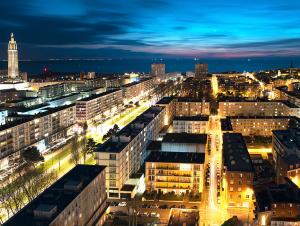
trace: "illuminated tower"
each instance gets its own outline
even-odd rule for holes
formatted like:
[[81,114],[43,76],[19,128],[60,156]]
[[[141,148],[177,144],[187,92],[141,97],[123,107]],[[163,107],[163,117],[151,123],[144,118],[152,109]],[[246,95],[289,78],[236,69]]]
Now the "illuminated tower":
[[13,33],[11,33],[11,38],[8,44],[8,78],[10,79],[14,79],[18,77],[19,76],[18,63],[18,55],[17,44],[15,40],[14,39]]

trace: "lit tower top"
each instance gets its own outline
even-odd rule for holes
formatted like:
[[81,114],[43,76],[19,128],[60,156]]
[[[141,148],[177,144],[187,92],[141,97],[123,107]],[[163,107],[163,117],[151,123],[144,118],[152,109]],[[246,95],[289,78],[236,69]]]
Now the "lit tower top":
[[18,55],[17,44],[15,40],[14,41],[14,36],[12,32],[11,34],[11,38],[8,44],[8,78],[13,79],[17,78],[19,76],[18,63]]

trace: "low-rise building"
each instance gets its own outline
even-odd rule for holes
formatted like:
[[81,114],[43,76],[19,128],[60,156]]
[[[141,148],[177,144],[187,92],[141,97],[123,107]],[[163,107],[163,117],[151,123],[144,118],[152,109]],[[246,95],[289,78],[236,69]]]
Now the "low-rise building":
[[16,225],[29,226],[35,225],[44,226],[58,226],[67,225],[90,226],[95,225],[100,226],[104,224],[106,212],[108,208],[106,201],[107,201],[107,196],[105,190],[105,167],[93,165],[77,165],[70,171],[43,192],[7,221],[3,224],[6,226],[18,226]]
[[78,122],[82,123],[86,122],[89,123],[97,121],[102,120],[110,116],[115,112],[119,111],[123,103],[122,98],[122,91],[119,89],[115,90],[112,90],[108,91],[98,94],[90,95],[92,96],[77,101],[76,104],[76,118]]
[[300,186],[300,129],[290,129],[288,130],[277,130],[273,131],[272,142],[272,151],[276,174],[276,179],[277,183],[282,183],[285,181],[284,177],[289,177],[294,183]]
[[[150,108],[121,130],[104,143],[97,146],[95,152],[95,157],[97,165],[103,165],[107,166],[106,171],[106,185],[108,194],[110,198],[123,198],[122,191],[122,187],[127,184],[131,176],[139,170],[145,159],[147,157],[146,148],[151,140],[156,140],[161,129],[163,128],[164,124],[165,109],[162,107],[156,106]],[[126,192],[126,197],[129,195]]]
[[300,214],[300,191],[298,187],[290,181],[287,181],[287,183],[278,185],[274,185],[255,192],[256,200],[256,221],[257,225],[264,226],[269,226],[267,225],[276,226],[295,226],[300,224],[299,216]]
[[187,98],[177,98],[177,100],[175,103],[175,115],[178,116],[190,116],[205,115],[209,115],[210,113],[210,103],[203,100],[198,100]]
[[162,151],[167,152],[182,152],[201,153],[205,153],[207,148],[208,143],[208,139],[207,134],[201,134],[181,133],[168,133],[163,137],[162,144]]
[[205,153],[172,152],[162,152],[152,152],[146,160],[145,178],[146,182],[146,187],[147,191],[155,191],[164,193],[173,192],[176,194],[187,193],[193,192],[194,193],[203,193],[203,187]]
[[242,134],[238,133],[223,133],[223,179],[222,186],[224,190],[224,195],[228,206],[233,207],[246,207],[250,209],[252,207],[253,191],[253,185],[254,171],[251,159],[249,154],[244,140]]
[[189,133],[207,133],[208,127],[209,117],[207,116],[185,116],[179,117],[181,116],[175,116],[173,120],[173,132],[176,133],[184,133],[182,132]]

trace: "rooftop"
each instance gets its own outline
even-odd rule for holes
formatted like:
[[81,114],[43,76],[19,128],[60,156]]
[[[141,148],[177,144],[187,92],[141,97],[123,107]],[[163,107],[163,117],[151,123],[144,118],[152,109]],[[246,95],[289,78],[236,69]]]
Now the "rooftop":
[[162,142],[160,141],[151,141],[147,147],[147,150],[156,151],[157,150],[161,150],[161,146]]
[[247,172],[254,172],[251,159],[244,140],[242,134],[238,133],[224,133],[223,136],[223,154],[224,166],[226,166],[228,171]]
[[206,144],[207,142],[207,134],[201,134],[183,133],[167,133],[163,138],[163,143],[189,143],[202,144]]
[[221,119],[221,130],[224,131],[233,131],[232,125],[230,119],[231,118],[226,117],[225,119]]
[[175,116],[173,119],[173,121],[207,121],[209,120],[209,116],[207,115],[200,115],[196,116]]
[[271,210],[272,204],[286,203],[288,204],[293,203],[300,204],[300,191],[298,187],[290,181],[289,180],[284,184],[274,185],[259,191],[255,191],[256,200],[258,208],[259,211],[262,212],[267,210]]
[[163,107],[155,106],[150,108],[126,126],[115,135],[105,142],[105,143],[97,145],[95,152],[109,152],[118,153],[122,151],[137,135],[141,133],[141,132],[163,109]]
[[205,154],[203,153],[199,153],[179,152],[164,152],[158,151],[160,152],[151,152],[151,153],[146,160],[146,162],[157,162],[176,163],[188,163],[199,164],[203,164],[205,160]]
[[206,102],[206,101],[202,99],[198,99],[183,97],[177,97],[176,100],[177,98],[177,102]]
[[172,102],[175,98],[173,97],[164,97],[158,101],[157,104],[160,105],[168,104]]
[[[35,225],[44,226],[48,226],[69,204],[101,173],[105,168],[104,166],[92,165],[78,165],[75,167],[56,182],[48,188],[36,198],[28,204],[23,208],[16,214],[6,222],[5,221],[4,226],[15,226],[19,225],[26,226],[31,226]],[[36,211],[47,213],[47,217],[40,216],[35,215]]]

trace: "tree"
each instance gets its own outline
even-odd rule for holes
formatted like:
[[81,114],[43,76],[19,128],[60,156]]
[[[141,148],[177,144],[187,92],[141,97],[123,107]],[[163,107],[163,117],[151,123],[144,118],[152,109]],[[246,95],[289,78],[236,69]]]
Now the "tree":
[[89,140],[88,138],[87,145],[87,152],[88,154],[92,154],[96,145],[96,141],[95,143],[94,139],[90,138]]
[[96,144],[96,142],[91,138],[88,139],[88,141],[86,137],[85,137],[82,139],[86,141],[82,142],[84,143],[83,146],[82,151],[84,162],[85,163],[87,155],[90,154],[92,154],[95,146]]
[[80,158],[79,147],[78,136],[76,133],[72,140],[71,147],[71,160],[70,158],[71,162],[73,162],[76,166],[79,162]]
[[44,161],[44,158],[36,147],[30,147],[26,149],[21,153],[21,155],[22,157],[27,164],[34,166],[36,162],[37,163],[41,161]]
[[85,121],[82,127],[83,129],[83,133],[86,134],[88,129],[87,121],[86,123]]

